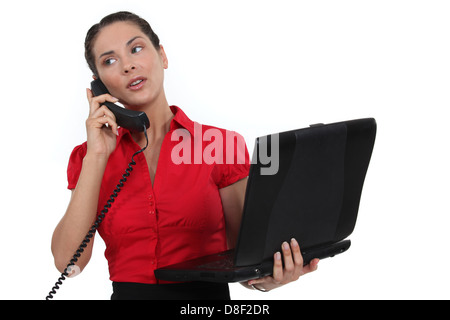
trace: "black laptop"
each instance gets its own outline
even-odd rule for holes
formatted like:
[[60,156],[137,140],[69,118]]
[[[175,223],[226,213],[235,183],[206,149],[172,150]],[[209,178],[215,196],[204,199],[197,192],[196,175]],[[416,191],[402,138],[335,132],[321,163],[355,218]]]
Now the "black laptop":
[[272,274],[274,253],[280,250],[281,243],[296,238],[301,248],[305,265],[315,258],[323,259],[345,252],[350,246],[350,240],[346,239],[353,231],[356,223],[362,189],[374,145],[376,133],[376,121],[372,118],[367,118],[328,124],[318,124],[305,128],[257,138],[250,170],[240,231],[237,244],[235,249],[160,268],[155,271],[155,276],[160,280],[176,281],[240,282]]

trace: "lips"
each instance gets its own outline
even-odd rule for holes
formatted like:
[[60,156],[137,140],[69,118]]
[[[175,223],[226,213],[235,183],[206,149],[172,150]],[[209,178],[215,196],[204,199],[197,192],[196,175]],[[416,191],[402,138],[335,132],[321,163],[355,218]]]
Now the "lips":
[[142,77],[136,77],[132,79],[131,79],[129,83],[128,84],[127,88],[131,90],[137,90],[141,89],[144,85],[146,81],[146,78]]

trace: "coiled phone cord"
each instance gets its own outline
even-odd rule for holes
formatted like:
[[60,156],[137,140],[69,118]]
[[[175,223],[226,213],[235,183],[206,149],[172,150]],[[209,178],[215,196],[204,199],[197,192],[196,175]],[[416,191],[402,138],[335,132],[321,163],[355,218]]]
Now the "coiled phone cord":
[[148,146],[148,138],[145,126],[144,127],[144,133],[146,140],[146,144],[143,148],[136,152],[132,155],[131,160],[126,169],[115,189],[106,203],[103,209],[97,218],[95,222],[91,227],[74,255],[51,290],[45,300],[50,300],[63,283],[63,282],[69,274],[68,271],[76,263],[93,236],[108,212],[109,208],[111,208],[112,204],[123,186],[129,176],[131,171],[134,170],[132,166],[136,165],[134,158],[137,154],[142,153]]

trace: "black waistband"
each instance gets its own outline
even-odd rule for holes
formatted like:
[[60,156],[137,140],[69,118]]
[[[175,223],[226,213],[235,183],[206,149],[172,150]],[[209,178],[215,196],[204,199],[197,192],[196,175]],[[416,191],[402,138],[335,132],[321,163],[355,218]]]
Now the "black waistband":
[[110,300],[230,300],[229,288],[227,283],[192,282],[164,284],[149,284],[125,282],[113,282],[113,293]]

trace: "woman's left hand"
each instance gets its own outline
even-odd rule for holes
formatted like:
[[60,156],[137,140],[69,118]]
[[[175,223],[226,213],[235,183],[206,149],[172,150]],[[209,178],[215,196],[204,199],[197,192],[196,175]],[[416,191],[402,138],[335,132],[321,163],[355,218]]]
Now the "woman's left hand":
[[[278,252],[274,254],[274,264],[272,276],[268,276],[261,278],[248,281],[247,284],[261,291],[268,291],[286,284],[297,280],[302,276],[313,271],[317,270],[319,259],[314,259],[307,265],[303,267],[303,257],[302,257],[299,245],[295,239],[292,239],[290,243],[284,242],[281,247],[282,249],[282,253]],[[284,268],[283,265],[283,260],[284,262]]]

